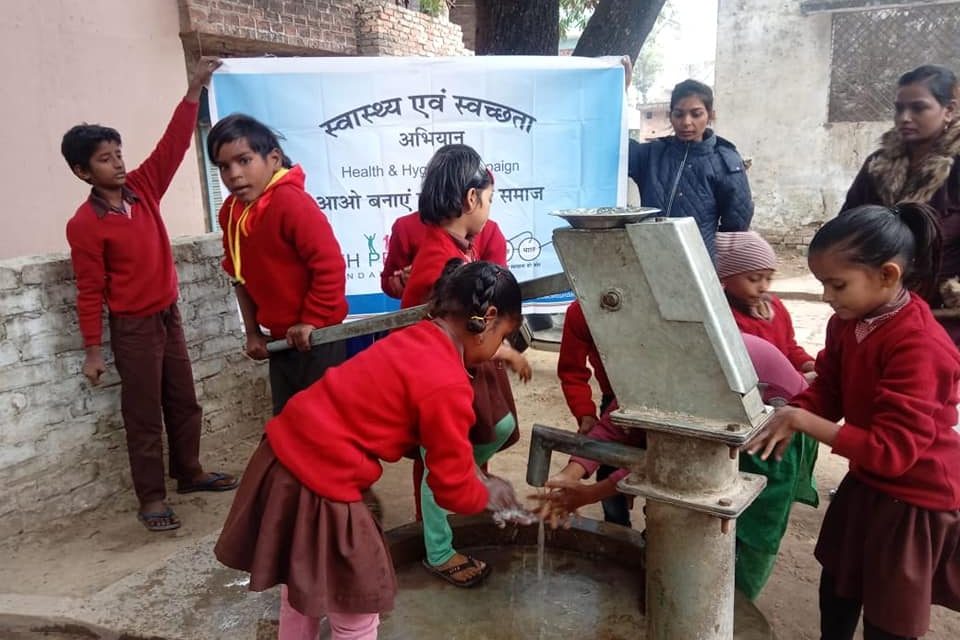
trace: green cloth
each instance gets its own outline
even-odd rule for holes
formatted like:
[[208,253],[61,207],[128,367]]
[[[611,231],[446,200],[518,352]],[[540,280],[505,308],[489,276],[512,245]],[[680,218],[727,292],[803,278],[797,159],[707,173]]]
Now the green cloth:
[[[447,518],[449,512],[440,507],[436,502],[434,495],[427,482],[429,470],[425,469],[421,485],[421,509],[424,540],[428,562],[434,566],[442,565],[451,559],[456,553],[453,544],[453,533]],[[477,466],[485,464],[503,445],[512,434],[516,427],[516,422],[513,413],[509,413],[495,425],[495,436],[494,441],[486,444],[473,446],[474,459]],[[422,459],[426,460],[426,450],[421,448]]]
[[737,542],[737,552],[735,570],[736,587],[752,600],[757,597],[771,574],[782,539],[785,534],[792,505],[794,501],[816,507],[820,504],[813,473],[818,451],[818,442],[806,435],[798,433],[793,436],[781,462],[771,458],[764,462],[757,456],[741,453],[739,465],[741,471],[764,475],[767,479],[767,486],[737,520],[736,534]]

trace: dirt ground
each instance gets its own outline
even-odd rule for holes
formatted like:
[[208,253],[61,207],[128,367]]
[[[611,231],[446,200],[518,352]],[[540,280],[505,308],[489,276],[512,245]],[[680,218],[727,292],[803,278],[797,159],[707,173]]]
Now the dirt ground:
[[[134,518],[135,501],[132,495],[120,495],[98,509],[54,524],[41,531],[21,535],[0,543],[0,592],[45,596],[85,596],[104,588],[138,568],[158,563],[177,549],[217,530],[222,524],[233,494],[196,494],[181,497],[172,492],[171,504],[185,524],[179,531],[162,534],[149,534]],[[812,554],[822,517],[828,501],[827,492],[838,484],[846,469],[846,462],[822,447],[817,476],[823,502],[819,510],[796,505],[775,572],[757,602],[782,640],[818,638],[817,583],[820,569]],[[531,350],[529,357],[534,369],[534,380],[526,386],[515,386],[524,437],[517,446],[495,457],[491,470],[510,479],[523,492],[530,425],[537,423],[568,428],[575,427],[561,397],[555,374],[556,353]],[[413,519],[409,462],[388,465],[376,489],[385,505],[385,525],[389,528]],[[822,303],[788,302],[800,340],[813,354],[818,348],[827,311]],[[929,640],[960,639],[960,613],[935,607]],[[240,473],[259,438],[255,437],[235,448],[227,459],[205,461],[211,467]],[[641,511],[634,508],[634,527],[643,528]],[[590,507],[583,514],[600,518],[599,507]],[[558,469],[566,459],[558,454],[552,462]]]

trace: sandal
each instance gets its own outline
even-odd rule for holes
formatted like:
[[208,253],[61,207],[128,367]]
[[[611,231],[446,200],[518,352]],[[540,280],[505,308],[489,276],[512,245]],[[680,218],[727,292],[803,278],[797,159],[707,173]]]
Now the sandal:
[[171,508],[165,510],[160,512],[138,512],[137,517],[149,531],[156,532],[174,530],[180,528],[181,523]]
[[459,580],[453,577],[457,573],[463,570],[471,567],[480,568],[480,562],[471,556],[466,555],[467,561],[463,563],[445,569],[441,569],[430,564],[427,559],[422,560],[423,565],[429,573],[438,577],[455,586],[463,588],[469,588],[475,586],[487,578],[492,570],[490,564],[485,564],[479,573],[465,580]]
[[183,485],[178,484],[177,491],[178,494],[186,494],[194,492],[204,491],[217,492],[233,490],[238,486],[238,480],[232,476],[223,473],[215,472],[211,472],[206,480],[198,483]]

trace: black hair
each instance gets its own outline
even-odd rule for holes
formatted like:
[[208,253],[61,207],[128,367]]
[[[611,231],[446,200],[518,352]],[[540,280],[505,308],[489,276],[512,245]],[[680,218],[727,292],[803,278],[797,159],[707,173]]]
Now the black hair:
[[678,102],[688,97],[697,97],[701,99],[707,111],[712,112],[714,97],[711,87],[701,82],[692,79],[688,79],[676,84],[672,91],[670,101],[670,111],[674,109]]
[[510,271],[494,263],[479,261],[464,263],[460,258],[453,258],[446,263],[442,274],[435,284],[428,305],[428,315],[438,318],[453,316],[466,320],[467,330],[473,333],[482,333],[485,325],[482,319],[490,306],[496,306],[498,317],[521,320],[521,294],[519,285]]
[[468,191],[473,188],[481,191],[494,183],[493,176],[477,152],[472,147],[462,144],[450,144],[438,149],[427,165],[418,200],[418,206],[421,220],[426,224],[438,225],[446,220],[460,217],[463,212],[464,202]]
[[293,165],[290,158],[285,155],[279,141],[283,137],[258,120],[248,115],[236,113],[219,120],[211,129],[207,138],[207,150],[210,160],[215,163],[219,152],[223,145],[245,138],[251,150],[264,157],[274,150],[278,150],[281,155],[282,167],[289,168]]
[[842,213],[822,226],[814,236],[809,246],[808,256],[831,249],[844,252],[846,260],[876,268],[890,261],[902,262],[904,270],[903,279],[905,286],[923,295],[930,295],[935,289],[935,281],[940,264],[942,236],[937,212],[927,204],[906,201],[892,208],[878,205],[864,205]]
[[904,74],[898,79],[898,88],[917,83],[923,84],[937,100],[941,106],[946,106],[953,100],[957,99],[957,78],[953,71],[943,66],[935,65],[923,65]]
[[122,146],[121,136],[118,131],[112,128],[94,124],[93,125],[84,123],[73,127],[63,135],[61,146],[61,152],[68,165],[72,169],[78,166],[85,169],[89,168],[89,162],[101,142],[114,142]]

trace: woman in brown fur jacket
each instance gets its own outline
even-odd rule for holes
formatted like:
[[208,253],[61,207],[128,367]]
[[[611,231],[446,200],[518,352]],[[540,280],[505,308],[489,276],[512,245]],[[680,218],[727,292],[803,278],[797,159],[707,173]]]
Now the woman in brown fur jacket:
[[[849,190],[841,212],[866,204],[878,204],[890,207],[905,201],[922,202],[931,205],[939,214],[943,235],[943,253],[937,282],[938,290],[930,291],[925,297],[933,308],[960,307],[960,186],[960,120],[957,113],[959,92],[956,75],[944,66],[925,65],[906,73],[899,79],[895,105],[894,128],[883,135],[880,149],[868,157]],[[960,318],[940,318],[942,323],[955,343],[960,345]]]

